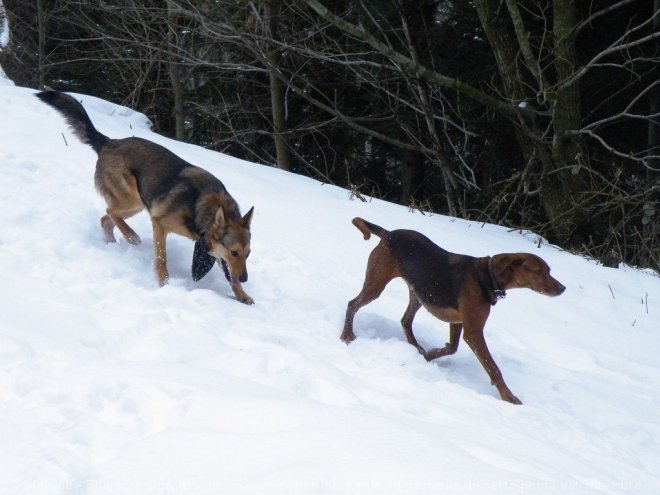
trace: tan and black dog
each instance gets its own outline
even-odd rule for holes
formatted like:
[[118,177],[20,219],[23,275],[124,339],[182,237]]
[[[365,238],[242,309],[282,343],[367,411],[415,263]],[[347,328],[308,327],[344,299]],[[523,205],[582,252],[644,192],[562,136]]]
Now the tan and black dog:
[[95,173],[95,186],[107,203],[106,214],[101,219],[105,242],[116,242],[113,232],[115,225],[129,244],[140,244],[140,237],[124,220],[147,208],[152,221],[155,256],[155,268],[159,284],[165,286],[169,277],[166,261],[166,237],[170,232],[196,240],[192,266],[193,279],[199,280],[211,269],[215,261],[219,261],[238,301],[253,305],[253,299],[242,289],[241,282],[247,281],[246,259],[250,253],[250,225],[254,207],[242,217],[237,204],[220,181],[208,172],[185,161],[162,146],[142,138],[111,139],[99,132],[94,126],[82,105],[70,95],[51,90],[38,93],[37,97],[61,113],[78,138],[93,148],[98,155]]
[[[528,288],[547,296],[557,296],[565,292],[565,287],[550,275],[550,267],[536,255],[524,253],[506,253],[480,258],[451,253],[439,247],[422,234],[409,230],[395,230],[391,232],[360,218],[355,218],[352,222],[363,234],[365,239],[369,239],[371,232],[382,239],[369,256],[364,285],[359,295],[348,303],[344,328],[340,338],[348,344],[356,338],[353,329],[354,316],[360,308],[378,298],[388,283],[394,278],[403,277],[409,288],[409,304],[401,321],[406,338],[428,361],[456,352],[461,334],[481,363],[503,400],[516,404],[522,403],[508,388],[497,365],[488,350],[484,337],[484,327],[492,305],[505,295],[506,290],[516,288]],[[422,305],[435,317],[450,323],[450,341],[444,347],[426,350],[421,347],[413,334],[412,323],[416,313]]]

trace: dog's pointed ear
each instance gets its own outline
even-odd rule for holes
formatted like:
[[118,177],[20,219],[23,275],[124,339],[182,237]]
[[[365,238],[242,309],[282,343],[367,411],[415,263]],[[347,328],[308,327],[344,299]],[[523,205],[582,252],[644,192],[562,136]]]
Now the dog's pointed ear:
[[250,209],[243,217],[241,221],[245,227],[249,228],[251,223],[252,218],[254,209],[254,206],[250,208]]
[[209,272],[215,263],[216,259],[211,255],[207,251],[205,239],[202,237],[195,242],[192,263],[192,277],[194,281],[199,281]]
[[214,221],[215,226],[220,227],[224,226],[225,222],[225,218],[224,211],[222,207],[219,207],[216,212],[215,218]]

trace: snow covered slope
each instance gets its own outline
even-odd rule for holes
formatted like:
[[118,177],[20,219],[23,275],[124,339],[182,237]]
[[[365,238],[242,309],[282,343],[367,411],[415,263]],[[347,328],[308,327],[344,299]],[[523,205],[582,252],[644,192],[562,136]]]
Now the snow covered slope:
[[[99,220],[106,207],[93,188],[95,153],[72,137],[59,114],[32,96],[34,90],[0,85],[0,460],[0,494],[32,495],[269,494],[518,494],[660,494],[660,277],[630,268],[610,269],[544,244],[537,249],[537,235],[435,215],[426,217],[390,203],[351,201],[346,190],[153,135],[143,114],[88,96],[80,96],[99,130],[112,137],[141,136],[155,141],[220,177],[245,212],[254,204],[253,239],[246,290],[257,302],[252,308],[236,302],[219,268],[197,284],[189,276],[193,242],[173,235],[167,240],[171,284],[159,289],[152,268],[152,239],[148,216],[143,213],[129,221],[144,241],[140,246],[103,244]],[[347,301],[359,293],[368,254],[377,241],[365,241],[349,220],[358,215],[387,228],[418,229],[450,251],[479,255],[528,250],[545,258],[568,291],[554,300],[525,290],[512,291],[493,310],[486,329],[487,340],[510,388],[525,404],[517,407],[501,401],[477,360],[464,343],[455,355],[428,364],[403,338],[399,322],[408,300],[404,282],[392,281],[381,298],[358,313],[355,328],[359,338],[348,347],[338,340]],[[419,340],[426,347],[444,345],[448,327],[421,310],[414,324]]]

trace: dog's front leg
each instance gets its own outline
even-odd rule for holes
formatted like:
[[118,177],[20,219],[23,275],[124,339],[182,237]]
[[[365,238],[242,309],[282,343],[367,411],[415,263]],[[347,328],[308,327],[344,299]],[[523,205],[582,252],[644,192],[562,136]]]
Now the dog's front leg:
[[167,268],[166,249],[166,239],[167,233],[159,223],[152,219],[154,251],[154,265],[159,285],[162,287],[167,284],[169,277]]
[[250,305],[254,304],[254,300],[244,291],[240,282],[236,281],[231,281],[231,287],[238,301],[239,301],[245,304]]
[[465,328],[464,339],[475,354],[488,374],[492,384],[496,387],[502,399],[513,404],[519,405],[523,403],[513,394],[504,381],[502,374],[491,355],[486,344],[483,332],[483,325],[479,326],[468,326],[466,323]]

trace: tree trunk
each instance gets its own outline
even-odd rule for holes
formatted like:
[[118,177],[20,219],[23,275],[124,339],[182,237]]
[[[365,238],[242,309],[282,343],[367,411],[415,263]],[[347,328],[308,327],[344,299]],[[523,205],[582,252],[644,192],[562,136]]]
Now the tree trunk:
[[288,171],[292,170],[292,160],[287,141],[287,131],[285,96],[286,86],[277,73],[281,60],[282,54],[277,45],[277,17],[278,1],[266,0],[264,4],[267,43],[266,50],[266,55],[269,67],[269,78],[273,127],[273,137],[276,153],[278,167]]
[[184,91],[179,68],[178,55],[179,44],[178,39],[177,18],[172,1],[168,0],[167,4],[168,20],[168,45],[167,49],[168,59],[168,67],[174,102],[175,138],[182,141],[185,137]]
[[581,137],[575,135],[569,136],[568,133],[581,128],[581,94],[578,80],[562,86],[574,73],[578,66],[574,34],[576,25],[575,0],[554,0],[553,10],[554,62],[559,88],[554,96],[554,104],[552,110],[553,137],[552,150],[553,170],[546,170],[544,182],[541,189],[541,201],[560,242],[575,246],[585,241],[582,227],[584,213],[578,197],[583,188],[580,172],[580,165],[588,159]]
[[[505,95],[516,105],[536,97],[525,84],[518,68],[517,59],[519,47],[507,21],[503,3],[499,0],[476,0],[475,5],[480,21],[492,50],[497,64]],[[526,130],[528,124],[522,115],[517,115],[518,125],[514,127],[515,136],[520,148],[521,163],[528,163],[535,156],[539,157],[545,164],[551,160],[548,153],[541,146],[538,141],[530,139],[528,132],[533,132],[534,128]],[[536,155],[533,153],[536,147]]]
[[37,47],[38,55],[38,87],[43,90],[45,86],[45,55],[46,33],[46,23],[42,0],[36,0],[37,9],[38,41]]
[[[656,89],[652,94],[650,100],[650,115],[656,115],[649,120],[648,135],[648,144],[649,154],[657,156],[660,155],[660,117],[656,116],[660,113],[660,90]],[[654,9],[655,17],[653,23],[653,31],[660,32],[660,0],[654,0]],[[649,159],[649,165],[656,170],[660,170],[660,158]],[[655,69],[655,76],[656,80],[660,81],[660,64],[656,64]],[[656,40],[656,53],[660,52],[660,41]],[[650,177],[653,175],[652,171],[647,169],[647,178],[650,183]]]
[[[516,104],[528,100],[532,95],[528,95],[519,72],[516,59],[519,49],[504,17],[503,5],[500,0],[476,0],[475,5],[480,21],[492,50],[497,64],[505,95]],[[518,125],[515,129],[516,138],[520,146],[523,164],[527,162],[532,155],[534,146]],[[520,123],[523,116],[518,117]]]
[[[545,77],[536,66],[529,69],[535,78],[520,72],[518,56],[521,51],[527,54],[526,59],[532,62],[532,54],[522,31],[524,27],[518,11],[507,11],[501,0],[475,0],[475,7],[496,59],[505,95],[514,103],[533,100],[540,96],[551,106],[553,137],[551,148],[545,144],[540,130],[534,128],[534,123],[525,121],[519,115],[516,133],[523,159],[526,163],[535,152],[543,167],[544,171],[540,194],[541,203],[558,241],[576,245],[583,241],[580,235],[581,217],[576,198],[581,188],[578,161],[586,158],[581,139],[576,136],[566,136],[567,132],[581,128],[581,96],[578,82],[564,86],[554,95],[545,86]],[[553,25],[555,42],[554,65],[558,85],[570,78],[577,67],[574,33],[576,22],[574,0],[555,0]],[[510,15],[516,18],[519,39],[515,37]]]
[[[660,153],[660,109],[660,89],[656,88],[650,96],[649,109],[649,115],[651,115],[648,126],[648,151],[649,155],[657,157]],[[643,244],[640,250],[640,266],[649,266],[651,263],[652,255],[650,247],[653,245],[653,233],[656,228],[657,218],[658,213],[654,213],[643,216],[642,226]],[[647,163],[648,167],[645,172],[646,184],[651,187],[660,169],[660,158],[649,158]],[[653,23],[653,31],[660,32],[660,0],[654,0],[654,7],[653,11],[655,15]],[[654,71],[655,79],[660,81],[660,64],[656,64]],[[644,211],[655,211],[657,206],[652,203],[648,203],[648,210],[646,204]],[[660,41],[656,40],[655,44],[656,48],[656,53],[660,53]]]

